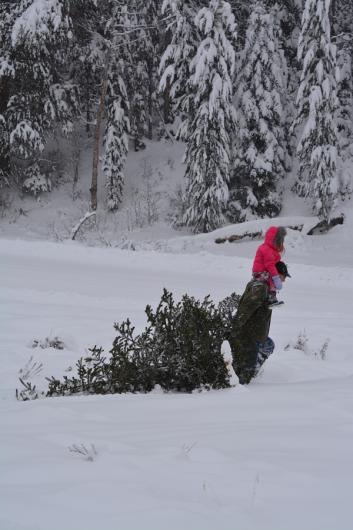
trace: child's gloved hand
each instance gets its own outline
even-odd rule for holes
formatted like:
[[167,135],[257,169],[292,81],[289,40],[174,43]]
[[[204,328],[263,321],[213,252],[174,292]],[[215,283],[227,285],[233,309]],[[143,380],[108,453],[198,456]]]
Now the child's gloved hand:
[[279,275],[271,276],[276,289],[277,290],[281,290],[282,288],[282,282],[279,276]]

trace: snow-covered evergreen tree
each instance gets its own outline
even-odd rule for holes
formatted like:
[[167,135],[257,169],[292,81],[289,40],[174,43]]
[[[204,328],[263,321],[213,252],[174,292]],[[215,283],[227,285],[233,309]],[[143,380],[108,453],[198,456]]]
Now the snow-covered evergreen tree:
[[[148,138],[152,140],[154,124],[160,120],[158,114],[159,110],[158,89],[158,70],[161,53],[161,37],[163,29],[159,23],[161,11],[162,0],[138,0],[136,1],[138,15],[135,20],[137,29],[134,34],[135,40],[134,53],[133,57],[138,65],[138,70],[136,73],[135,90],[139,92],[135,101],[136,109],[134,120],[137,124],[137,128],[144,129],[146,125]],[[139,107],[143,109],[143,114],[140,115],[140,121],[143,117],[143,121],[139,126],[138,119]]]
[[338,153],[338,141],[335,117],[339,104],[336,91],[337,79],[336,48],[331,41],[329,16],[330,0],[306,0],[305,6],[302,18],[302,26],[298,44],[298,58],[302,65],[301,81],[297,96],[297,115],[292,127],[302,125],[297,148],[297,152],[300,162],[300,171],[295,187],[300,196],[310,198],[315,213],[324,220],[328,221],[338,193],[337,163]]
[[128,150],[128,135],[130,131],[129,114],[129,105],[124,78],[124,60],[120,58],[121,49],[124,45],[122,27],[122,22],[126,17],[126,12],[118,12],[114,10],[111,32],[112,42],[107,67],[107,90],[106,94],[107,106],[107,111],[106,128],[104,136],[104,141],[105,151],[103,163],[103,170],[106,179],[107,199],[107,205],[110,210],[116,210],[122,199],[124,180],[124,171]]
[[164,28],[159,24],[161,5],[161,0],[131,0],[127,2],[123,0],[119,0],[120,26],[120,33],[124,36],[119,43],[120,55],[124,63],[124,77],[129,99],[130,109],[129,117],[131,130],[130,134],[133,139],[136,152],[145,146],[143,140],[144,135],[152,140],[154,124],[158,121],[159,102],[157,93],[158,77],[158,67],[160,56],[160,44]]
[[353,40],[352,36],[353,28],[353,3],[346,0],[337,0],[333,3],[331,12],[332,26],[332,38],[335,42],[337,47],[337,62],[340,73],[337,88],[337,93],[340,105],[338,112],[337,126],[338,126],[341,157],[341,165],[339,175],[339,190],[343,199],[353,193],[353,169],[352,165],[353,155]]
[[9,132],[5,118],[7,106],[10,95],[10,83],[15,74],[13,62],[10,56],[10,44],[9,40],[10,30],[14,22],[15,8],[13,2],[5,1],[0,4],[0,189],[4,184],[9,184],[10,176],[10,155]]
[[235,54],[232,42],[235,37],[235,22],[229,3],[222,0],[210,0],[209,6],[201,9],[194,20],[203,38],[190,65],[191,76],[190,83],[194,89],[194,116],[188,137],[185,157],[187,186],[185,195],[187,207],[183,221],[196,232],[205,232],[213,230],[223,222],[223,212],[228,199],[228,188],[231,135],[235,127],[235,111],[232,103],[233,91],[233,77],[235,65]]
[[7,2],[9,10],[6,14],[7,25],[6,32],[1,39],[2,54],[11,69],[1,69],[0,77],[5,76],[8,90],[8,98],[3,113],[8,135],[8,158],[13,161],[24,159],[28,162],[19,166],[25,169],[23,187],[32,192],[34,179],[36,189],[49,190],[47,177],[39,171],[40,155],[46,144],[48,134],[53,132],[56,124],[60,125],[63,132],[67,133],[71,131],[75,112],[77,108],[76,87],[62,75],[65,61],[63,51],[69,43],[71,36],[71,24],[69,16],[67,0],[21,0],[15,3]]
[[172,21],[169,25],[169,30],[171,34],[171,42],[167,47],[161,59],[160,68],[161,77],[159,88],[162,92],[169,90],[170,96],[172,100],[174,115],[179,118],[180,124],[177,133],[177,138],[187,141],[189,134],[189,129],[193,119],[194,111],[193,113],[194,90],[190,76],[190,65],[193,58],[195,57],[198,45],[201,39],[198,29],[194,23],[194,19],[197,12],[197,3],[191,0],[187,1],[179,0],[164,0],[162,8],[163,15],[170,16]]
[[131,0],[125,12],[125,19],[121,28],[125,32],[124,41],[120,46],[120,54],[124,61],[125,81],[127,91],[129,99],[130,109],[129,120],[130,118],[130,135],[133,140],[135,152],[145,147],[143,139],[148,133],[148,112],[149,90],[149,77],[146,60],[146,39],[149,30],[146,26],[146,21],[141,10],[141,0]]
[[111,11],[112,7],[105,1],[104,10],[101,2],[98,7],[96,0],[75,0],[70,6],[70,15],[72,22],[72,46],[70,60],[70,76],[74,83],[78,86],[80,94],[80,104],[81,122],[88,134],[91,134],[97,98],[97,91],[101,83],[101,74],[104,67],[105,53],[106,45],[104,37],[104,31],[105,27],[104,22],[106,18],[111,16]]
[[239,124],[234,147],[234,167],[231,184],[232,190],[228,210],[231,220],[236,222],[244,220],[247,214],[254,214],[262,217],[278,215],[281,208],[281,184],[280,179],[285,174],[285,140],[284,135],[285,113],[282,103],[283,87],[283,80],[286,80],[286,61],[279,47],[273,16],[267,12],[260,2],[253,7],[249,22],[237,80],[237,95],[236,99],[239,119]]

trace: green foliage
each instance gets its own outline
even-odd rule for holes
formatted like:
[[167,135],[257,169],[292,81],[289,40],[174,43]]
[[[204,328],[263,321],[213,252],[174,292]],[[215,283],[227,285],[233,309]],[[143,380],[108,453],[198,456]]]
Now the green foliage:
[[134,328],[129,319],[121,323],[117,323],[113,326],[117,332],[108,358],[104,357],[102,348],[93,347],[90,357],[82,358],[76,363],[77,375],[70,378],[65,376],[63,381],[54,378],[48,379],[49,383],[48,396],[63,395],[78,393],[105,393],[150,392],[157,384],[166,391],[183,391],[190,392],[196,389],[225,388],[229,386],[229,375],[221,351],[221,344],[228,336],[233,315],[240,297],[234,293],[221,302],[217,308],[207,295],[203,301],[184,295],[180,302],[175,302],[171,293],[164,289],[160,302],[155,311],[148,305],[145,310],[147,317],[147,326],[141,334],[134,334]]

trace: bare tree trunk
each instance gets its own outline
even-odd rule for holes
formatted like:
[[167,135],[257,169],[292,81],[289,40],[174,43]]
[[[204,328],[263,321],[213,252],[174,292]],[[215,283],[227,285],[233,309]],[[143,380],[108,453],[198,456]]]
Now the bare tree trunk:
[[78,198],[78,193],[79,171],[80,157],[81,153],[80,140],[80,136],[78,131],[75,127],[72,137],[73,145],[72,157],[73,173],[74,173],[73,178],[72,197],[74,202]]
[[98,173],[99,151],[100,138],[101,124],[104,113],[105,105],[105,100],[107,88],[107,79],[110,56],[110,53],[108,52],[106,60],[106,64],[101,88],[101,92],[99,104],[97,113],[94,133],[93,152],[93,159],[92,176],[90,192],[91,194],[91,211],[95,211],[97,208],[97,183]]
[[90,111],[90,95],[89,80],[89,76],[87,71],[86,82],[86,131],[88,136],[90,136],[90,122],[91,118]]
[[[10,97],[10,94],[8,78],[4,77],[0,80],[0,114],[4,113],[7,107],[8,102]],[[0,175],[2,174],[4,175],[9,173],[10,163],[10,157],[9,144],[7,141],[6,144],[3,144],[3,152],[0,152]],[[5,134],[4,131],[1,131],[0,134]],[[6,183],[8,179],[5,177]]]
[[171,107],[170,86],[170,80],[168,77],[165,90],[163,92],[163,119],[164,125],[172,123],[171,114]]

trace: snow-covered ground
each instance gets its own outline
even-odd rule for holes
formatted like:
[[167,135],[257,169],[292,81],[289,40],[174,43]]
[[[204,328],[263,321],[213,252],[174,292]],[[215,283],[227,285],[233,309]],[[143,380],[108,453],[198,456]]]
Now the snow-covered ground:
[[[216,302],[233,291],[242,292],[250,272],[252,258],[258,241],[216,245],[214,238],[241,228],[228,227],[207,236],[182,236],[159,242],[159,250],[123,250],[115,248],[88,248],[79,243],[61,243],[0,239],[0,337],[0,530],[138,530],[178,530],[183,527],[195,530],[316,530],[352,530],[353,424],[353,270],[352,220],[322,236],[308,236],[298,231],[289,231],[285,258],[291,274],[280,297],[286,304],[273,312],[271,335],[277,347],[258,378],[248,386],[189,395],[164,394],[157,390],[147,395],[80,396],[19,402],[14,398],[20,372],[31,359],[44,367],[31,381],[44,390],[46,375],[63,375],[88,348],[96,344],[109,349],[114,335],[113,322],[130,317],[138,331],[145,325],[145,304],[156,305],[165,286],[178,298],[185,292],[201,298],[209,293]],[[65,350],[32,348],[34,339],[40,341],[57,336],[65,342]],[[89,460],[70,450],[74,444],[85,446],[93,458]],[[294,347],[300,333],[308,338],[304,352]],[[241,229],[266,228],[268,221],[255,221]],[[326,359],[321,358],[320,351],[329,338]],[[295,218],[309,224],[314,220]]]

